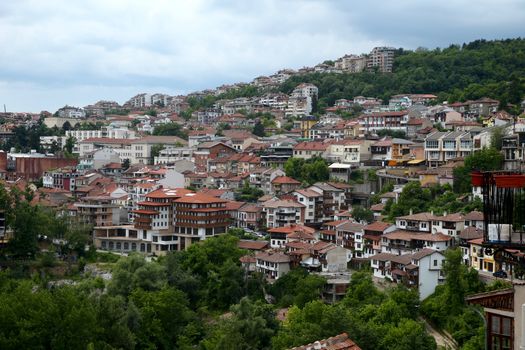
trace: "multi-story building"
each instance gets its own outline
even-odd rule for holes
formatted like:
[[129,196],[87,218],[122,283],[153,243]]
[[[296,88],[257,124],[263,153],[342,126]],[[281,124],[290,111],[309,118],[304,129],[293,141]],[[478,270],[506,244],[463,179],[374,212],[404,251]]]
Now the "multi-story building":
[[444,282],[443,266],[443,262],[445,258],[442,253],[431,249],[423,249],[412,254],[397,255],[388,253],[383,253],[377,254],[371,257],[371,266],[373,270],[374,277],[383,279],[388,278],[398,283],[403,283],[409,287],[414,287],[418,289],[420,300],[424,300],[434,292],[436,287]]
[[136,139],[131,141],[131,145],[132,155],[130,159],[132,164],[153,164],[152,150],[153,146],[157,145],[177,147],[182,147],[187,144],[187,141],[176,136],[147,136],[142,138]]
[[429,167],[435,167],[443,164],[450,160],[457,158],[462,158],[467,156],[473,152],[473,140],[470,133],[462,132],[441,132],[437,131],[430,134],[425,138],[425,144],[424,148],[426,161]]
[[272,199],[263,203],[262,207],[266,217],[266,227],[269,228],[280,227],[288,225],[299,224],[304,222],[305,205],[292,200],[286,200]]
[[84,223],[93,225],[97,227],[100,226],[112,226],[120,224],[127,221],[128,217],[126,209],[114,203],[115,199],[109,196],[87,196],[82,198],[81,198],[79,202],[75,203],[75,207],[77,208],[78,218]]
[[200,193],[187,193],[174,201],[174,219],[175,235],[179,240],[178,250],[185,250],[192,244],[210,237],[225,233],[231,221],[230,214],[226,206],[227,201],[225,200]]
[[294,153],[294,157],[305,159],[309,159],[313,157],[322,157],[327,149],[328,145],[327,143],[319,142],[300,142],[293,147]]
[[142,93],[136,95],[128,100],[124,105],[124,107],[133,108],[137,108],[137,109],[149,107],[152,105],[151,100],[151,95],[146,93]]
[[264,275],[266,279],[271,280],[276,280],[284,275],[290,271],[290,258],[288,255],[281,252],[260,252],[255,255],[256,261],[256,270]]
[[346,72],[353,73],[357,73],[362,71],[366,68],[367,64],[367,58],[364,56],[359,56],[350,54],[352,55],[346,55],[342,57],[335,62],[335,68],[339,69]]
[[391,47],[375,47],[371,52],[368,57],[367,62],[367,69],[371,70],[377,67],[380,72],[392,72],[393,65],[394,61],[395,48]]
[[380,130],[386,129],[393,130],[398,130],[407,133],[407,127],[409,116],[407,111],[400,111],[396,112],[385,112],[366,114],[359,116],[359,122],[364,130],[368,133],[374,133]]
[[61,189],[69,191],[73,191],[75,188],[75,180],[80,174],[76,169],[76,167],[66,167],[58,169],[46,171],[43,175],[43,187]]
[[322,194],[322,214],[317,214],[324,219],[322,221],[331,221],[334,219],[334,215],[342,209],[346,203],[346,195],[345,190],[334,186],[328,183],[318,182],[308,188],[321,194]]
[[323,194],[319,192],[309,189],[296,189],[293,193],[295,197],[297,202],[305,205],[305,209],[304,224],[311,224],[318,223],[322,220],[323,208],[322,200],[323,198]]

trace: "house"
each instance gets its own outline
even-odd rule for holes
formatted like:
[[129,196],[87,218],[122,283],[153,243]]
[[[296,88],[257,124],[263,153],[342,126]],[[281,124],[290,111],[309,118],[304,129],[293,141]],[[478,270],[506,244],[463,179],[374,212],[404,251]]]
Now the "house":
[[193,152],[193,155],[197,172],[204,172],[208,171],[208,160],[215,159],[221,157],[230,156],[238,152],[234,148],[224,143],[216,141],[210,141],[208,142],[203,142],[197,146],[197,150]]
[[462,252],[462,256],[463,262],[466,266],[472,266],[472,262],[471,249],[469,241],[483,238],[483,230],[473,226],[469,226],[463,229],[459,235],[459,245]]
[[501,268],[500,264],[494,260],[494,253],[492,249],[487,249],[483,247],[484,238],[479,238],[467,241],[470,246],[470,259],[471,264],[470,266],[479,271],[484,271],[492,274],[493,273],[500,270]]
[[275,252],[270,251],[266,252],[262,252],[256,253],[255,257],[256,261],[256,270],[264,275],[267,280],[273,281],[278,279],[290,271],[290,257],[282,252]]
[[253,204],[245,203],[238,210],[238,219],[239,227],[251,229],[256,230],[260,228],[262,223],[262,208]]
[[277,176],[271,180],[271,185],[272,189],[271,193],[273,193],[277,195],[284,194],[292,192],[298,188],[301,184],[301,182],[287,176]]
[[270,199],[262,204],[263,210],[266,216],[266,227],[269,228],[280,227],[295,224],[300,224],[304,222],[305,205],[292,200],[288,200]]
[[300,262],[300,265],[311,271],[333,272],[342,272],[347,270],[347,264],[351,257],[351,251],[345,248],[336,245],[332,243],[318,241],[309,248],[310,252],[310,256]]
[[306,142],[301,142],[297,144],[293,147],[293,156],[299,158],[306,160],[315,157],[323,157],[324,152],[327,150],[328,144],[323,142],[315,141],[304,141]]
[[[295,224],[285,225],[286,226],[270,228],[268,232],[270,236],[270,248],[284,248],[289,241],[289,235],[299,233],[304,233],[310,236],[315,233],[315,229],[302,225]],[[292,240],[300,239],[302,237],[292,237]]]
[[293,194],[297,202],[305,205],[305,210],[304,223],[309,224],[318,223],[322,218],[323,207],[322,204],[322,199],[323,195],[317,191],[310,189],[298,189],[293,192]]
[[373,255],[380,253],[382,250],[381,243],[382,239],[382,235],[388,232],[395,230],[396,226],[391,224],[383,222],[377,221],[363,227],[363,254],[366,259]]
[[430,248],[435,250],[444,251],[449,247],[453,245],[452,241],[452,237],[439,233],[430,233],[402,230],[400,229],[387,233],[382,236],[382,252],[386,252],[398,255],[412,253],[425,248]]

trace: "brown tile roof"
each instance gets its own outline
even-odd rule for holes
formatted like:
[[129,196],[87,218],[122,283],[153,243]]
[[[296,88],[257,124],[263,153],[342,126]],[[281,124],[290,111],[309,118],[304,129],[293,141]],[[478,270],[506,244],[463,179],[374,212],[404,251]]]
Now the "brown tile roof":
[[273,184],[294,184],[299,185],[302,183],[290,177],[286,176],[277,176],[270,182]]
[[484,231],[477,228],[473,226],[469,226],[460,232],[459,237],[460,239],[469,240],[483,238],[483,233]]
[[310,142],[304,141],[306,142],[301,142],[295,145],[293,149],[296,150],[301,150],[320,151],[325,151],[329,145],[321,142]]
[[412,220],[417,221],[432,221],[432,220],[434,217],[434,215],[428,212],[424,212],[420,213],[397,217],[396,219]]
[[238,243],[238,247],[241,249],[254,250],[262,250],[268,247],[268,242],[266,241],[243,240],[242,241],[241,239]]
[[391,226],[392,226],[392,224],[384,222],[378,221],[375,222],[374,222],[365,226],[364,229],[364,230],[371,231],[375,231],[382,232]]
[[318,192],[308,189],[297,189],[294,191],[306,197],[322,197],[322,194]]
[[379,204],[375,204],[370,207],[371,210],[374,211],[379,211],[379,212],[383,211],[383,210],[385,206],[385,204],[381,203],[377,203]]
[[483,221],[484,219],[484,215],[482,212],[478,211],[474,211],[467,213],[464,217],[465,220],[476,221]]
[[294,232],[306,232],[312,234],[316,231],[312,228],[307,226],[302,225],[292,224],[293,225],[288,225],[269,229],[268,232],[273,233],[281,233],[290,234]]
[[265,261],[277,263],[289,263],[291,258],[287,255],[281,252],[258,252],[255,257],[258,259]]
[[241,263],[256,263],[256,258],[254,256],[250,255],[247,255],[240,257],[239,260]]
[[420,260],[422,258],[437,252],[439,251],[433,250],[434,249],[425,248],[412,254],[412,259],[416,260]]
[[336,336],[321,340],[308,344],[292,348],[289,350],[314,350],[312,349],[321,350],[362,350],[355,342],[348,338],[347,333],[343,333]]

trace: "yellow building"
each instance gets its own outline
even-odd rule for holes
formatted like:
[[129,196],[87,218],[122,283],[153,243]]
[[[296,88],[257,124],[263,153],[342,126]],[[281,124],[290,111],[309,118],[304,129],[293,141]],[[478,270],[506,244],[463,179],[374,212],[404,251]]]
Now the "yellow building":
[[313,116],[303,116],[300,121],[301,137],[304,138],[309,138],[309,133],[310,129],[319,121]]
[[494,257],[492,252],[491,254],[492,249],[486,249],[482,247],[483,237],[478,239],[467,241],[470,245],[471,267],[479,271],[484,271],[488,272],[493,273],[500,270],[499,264],[495,262]]

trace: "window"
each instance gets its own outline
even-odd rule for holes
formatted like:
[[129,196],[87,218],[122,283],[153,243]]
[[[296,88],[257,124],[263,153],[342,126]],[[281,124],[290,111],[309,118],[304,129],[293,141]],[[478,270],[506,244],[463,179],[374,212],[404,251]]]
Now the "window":
[[489,321],[490,331],[488,335],[488,341],[492,349],[499,349],[504,350],[513,348],[512,347],[513,338],[512,333],[512,319],[508,317],[493,314],[489,314]]
[[435,259],[433,261],[433,266],[436,267],[438,266],[438,261],[439,260]]

